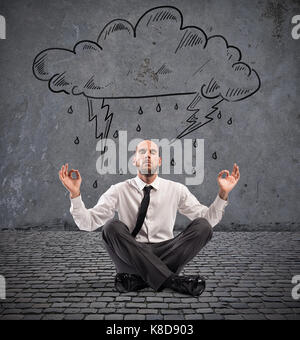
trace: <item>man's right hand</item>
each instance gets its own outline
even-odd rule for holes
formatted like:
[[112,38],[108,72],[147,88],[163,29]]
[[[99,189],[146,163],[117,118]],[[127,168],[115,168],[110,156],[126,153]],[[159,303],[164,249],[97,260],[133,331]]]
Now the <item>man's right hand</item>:
[[[70,192],[71,198],[74,198],[80,195],[80,187],[82,180],[81,176],[78,170],[71,169],[73,170],[68,171],[68,163],[64,165],[63,165],[60,171],[59,172],[59,177],[62,183],[69,192]],[[72,178],[72,173],[76,173],[76,178]]]

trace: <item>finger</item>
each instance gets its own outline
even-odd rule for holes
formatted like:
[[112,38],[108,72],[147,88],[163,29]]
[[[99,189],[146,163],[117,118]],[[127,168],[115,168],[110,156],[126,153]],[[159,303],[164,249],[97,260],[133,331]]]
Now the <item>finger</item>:
[[232,175],[235,176],[236,175],[237,167],[236,163],[234,163],[233,170],[232,171]]
[[224,172],[224,170],[223,170],[219,172],[218,177],[221,177]]
[[223,174],[226,173],[226,178],[229,174],[229,171],[227,170],[223,170],[219,173],[218,177],[222,177]]
[[239,176],[239,167],[237,165],[236,175]]
[[75,170],[73,169],[71,169],[68,174],[69,177],[73,178],[72,175],[73,172],[74,174],[75,172],[76,176],[77,179],[77,175]]
[[234,177],[237,181],[239,178],[239,172],[238,167],[237,169],[233,176],[234,176]]
[[64,180],[65,175],[64,177],[65,168],[64,170],[64,164],[61,169],[61,175]]
[[78,170],[75,170],[76,173],[79,179],[81,179],[81,176]]
[[236,163],[235,173],[237,174],[239,169],[239,168]]
[[65,172],[65,176],[68,176],[68,163],[66,163]]

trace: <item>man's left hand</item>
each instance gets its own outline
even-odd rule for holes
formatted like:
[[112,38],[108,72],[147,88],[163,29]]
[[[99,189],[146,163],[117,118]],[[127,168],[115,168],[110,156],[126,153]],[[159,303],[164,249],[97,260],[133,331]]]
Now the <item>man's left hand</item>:
[[[220,189],[220,197],[224,199],[227,199],[228,195],[229,192],[234,188],[238,181],[240,177],[239,168],[236,163],[234,163],[233,170],[231,174],[231,176],[228,170],[222,170],[218,175],[218,182]],[[225,172],[226,176],[224,179],[222,176]]]

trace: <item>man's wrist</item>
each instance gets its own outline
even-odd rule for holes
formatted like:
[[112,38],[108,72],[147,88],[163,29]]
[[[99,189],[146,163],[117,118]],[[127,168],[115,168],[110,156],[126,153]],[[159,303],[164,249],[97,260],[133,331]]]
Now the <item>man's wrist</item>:
[[73,199],[79,196],[80,196],[80,191],[79,191],[75,193],[70,193],[70,198]]
[[228,198],[228,193],[224,191],[220,190],[219,193],[219,197],[224,200],[227,200]]

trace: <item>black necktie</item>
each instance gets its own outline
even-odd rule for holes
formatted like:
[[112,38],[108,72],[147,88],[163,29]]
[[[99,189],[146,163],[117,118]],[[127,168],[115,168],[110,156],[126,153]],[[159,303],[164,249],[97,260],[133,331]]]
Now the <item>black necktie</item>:
[[136,225],[132,233],[130,234],[134,237],[137,235],[140,230],[142,226],[146,215],[150,200],[150,192],[153,187],[150,185],[151,186],[146,186],[143,188],[144,194],[143,200],[142,200],[139,212],[137,219]]

